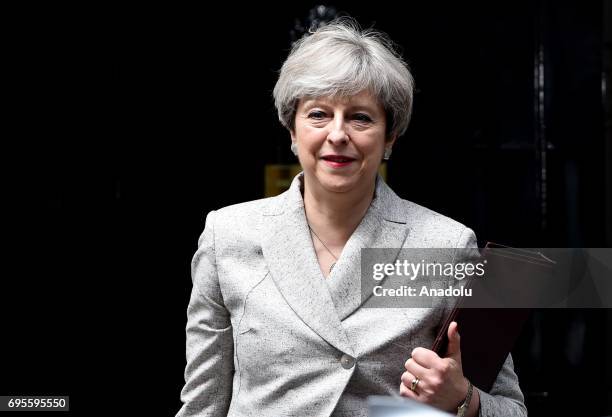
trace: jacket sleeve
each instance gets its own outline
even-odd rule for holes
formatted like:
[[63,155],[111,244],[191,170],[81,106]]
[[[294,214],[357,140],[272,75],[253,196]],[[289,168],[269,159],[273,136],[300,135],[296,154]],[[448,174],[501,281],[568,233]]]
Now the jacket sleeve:
[[480,407],[479,416],[484,417],[507,417],[527,417],[527,411],[524,402],[524,398],[519,386],[517,377],[514,371],[512,358],[509,354],[493,385],[491,391],[487,393],[477,388],[480,396]]
[[192,289],[187,311],[185,384],[181,392],[181,400],[183,404],[176,417],[199,416],[226,416],[232,395],[233,363],[233,344],[232,329],[229,313],[224,305],[217,275],[214,236],[214,224],[215,212],[211,211],[207,216],[204,230],[199,239],[198,248],[191,263]]
[[[519,385],[517,376],[514,371],[513,362],[510,353],[504,363],[489,393],[481,390],[477,387],[480,397],[480,404],[479,417],[527,417],[527,412],[524,402],[524,397]],[[477,250],[477,241],[474,233],[470,228],[465,228],[461,235],[456,249],[464,249],[461,255],[469,258],[476,255],[476,252],[472,253],[471,249]]]

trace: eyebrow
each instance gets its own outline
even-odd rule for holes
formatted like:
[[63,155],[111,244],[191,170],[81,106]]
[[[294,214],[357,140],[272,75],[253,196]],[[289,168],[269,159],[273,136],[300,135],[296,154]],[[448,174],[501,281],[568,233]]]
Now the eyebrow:
[[[314,107],[321,106],[325,107],[326,106],[331,106],[331,104],[328,100],[322,99],[307,99],[303,105],[303,109],[306,111]],[[346,109],[350,111],[357,111],[361,110],[363,111],[367,111],[371,113],[376,113],[378,109],[375,107],[360,103],[355,103],[355,104],[348,105]]]

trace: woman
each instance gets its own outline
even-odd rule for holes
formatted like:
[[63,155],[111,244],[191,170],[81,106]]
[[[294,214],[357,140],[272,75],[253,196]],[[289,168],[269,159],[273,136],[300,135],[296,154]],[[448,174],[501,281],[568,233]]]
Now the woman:
[[363,309],[360,290],[360,248],[463,248],[476,246],[474,232],[459,223],[398,197],[376,173],[382,160],[389,158],[394,141],[407,129],[412,103],[413,82],[408,68],[383,35],[371,31],[361,32],[351,20],[338,20],[297,41],[283,66],[273,94],[281,123],[290,131],[291,146],[303,169],[288,191],[277,197],[238,204],[209,213],[192,265],[193,289],[188,309],[186,383],[180,396],[184,404],[177,415],[284,416],[367,416],[366,396],[400,394],[454,413],[469,415],[504,416],[527,415],[510,356],[489,393],[472,386],[462,374],[459,337],[455,322],[449,328],[449,352],[443,359],[429,349],[444,316],[440,309]]

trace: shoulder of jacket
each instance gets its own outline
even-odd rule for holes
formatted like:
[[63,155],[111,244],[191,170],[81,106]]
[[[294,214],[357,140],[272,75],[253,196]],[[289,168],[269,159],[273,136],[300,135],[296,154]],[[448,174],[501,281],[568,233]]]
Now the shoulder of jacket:
[[262,215],[271,210],[271,208],[278,206],[280,196],[269,197],[230,205],[216,209],[210,212],[209,215],[212,220],[211,225],[217,233],[221,233],[225,234],[229,232],[233,235],[237,233],[248,232],[259,229]]
[[238,203],[230,205],[213,210],[215,213],[215,218],[221,220],[229,220],[237,218],[250,217],[263,214],[275,201],[279,197],[268,197],[255,200]]
[[407,222],[412,229],[435,234],[442,236],[452,240],[457,239],[468,229],[465,225],[460,222],[440,213],[411,201],[402,199],[402,201],[406,215]]

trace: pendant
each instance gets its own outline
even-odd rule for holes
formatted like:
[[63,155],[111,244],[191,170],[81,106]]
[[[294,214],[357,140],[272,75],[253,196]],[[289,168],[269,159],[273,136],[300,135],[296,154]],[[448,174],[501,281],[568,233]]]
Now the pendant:
[[334,263],[332,263],[329,269],[330,274],[331,272],[334,267],[336,263],[335,261]]

